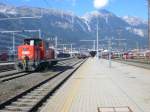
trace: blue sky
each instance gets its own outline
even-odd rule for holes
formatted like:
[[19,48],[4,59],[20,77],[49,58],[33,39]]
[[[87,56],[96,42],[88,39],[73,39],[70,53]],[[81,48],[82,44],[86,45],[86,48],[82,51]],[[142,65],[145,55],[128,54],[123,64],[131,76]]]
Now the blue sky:
[[[68,10],[72,11],[77,15],[81,16],[88,12],[90,12],[94,10],[96,10],[93,5],[93,0],[4,0],[0,0],[1,1],[5,3],[11,4],[19,6],[20,5],[27,5],[37,7],[55,8],[66,10]],[[109,0],[109,3],[104,8],[114,13],[119,16],[125,16],[127,15],[132,16],[136,16],[145,19],[147,19],[147,8],[146,1],[148,0]],[[46,2],[44,1],[48,1]],[[48,4],[46,3],[48,2]]]

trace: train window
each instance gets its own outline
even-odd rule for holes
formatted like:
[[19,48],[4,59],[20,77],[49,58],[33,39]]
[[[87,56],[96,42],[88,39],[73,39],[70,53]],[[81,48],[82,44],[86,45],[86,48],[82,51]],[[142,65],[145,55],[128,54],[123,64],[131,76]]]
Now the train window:
[[42,40],[36,39],[27,39],[25,40],[24,41],[24,45],[39,46],[41,47],[42,45]]
[[36,46],[40,46],[41,48],[42,44],[42,41],[40,40],[35,40],[35,44]]
[[46,42],[45,40],[45,46],[47,50],[49,47],[49,42]]
[[29,40],[25,40],[24,43],[24,45],[30,45],[30,41]]
[[34,40],[31,40],[30,43],[31,46],[35,45],[34,44]]
[[40,39],[39,44],[39,46],[42,47],[42,41]]

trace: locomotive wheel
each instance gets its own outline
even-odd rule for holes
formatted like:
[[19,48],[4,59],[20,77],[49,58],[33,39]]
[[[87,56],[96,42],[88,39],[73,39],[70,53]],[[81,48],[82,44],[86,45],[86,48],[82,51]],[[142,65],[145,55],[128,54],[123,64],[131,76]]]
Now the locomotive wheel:
[[23,66],[21,63],[16,62],[15,65],[15,69],[19,72],[20,72],[24,71]]
[[51,64],[52,66],[56,65],[58,61],[52,61]]
[[36,69],[37,69],[35,65],[31,65],[33,66],[30,66],[30,71],[33,71],[31,72],[36,71]]
[[41,64],[41,71],[43,71],[48,70],[49,66],[49,63],[47,62],[45,62]]
[[49,66],[49,63],[47,62],[42,62],[44,63],[40,63],[37,68],[37,71],[41,71],[48,70]]

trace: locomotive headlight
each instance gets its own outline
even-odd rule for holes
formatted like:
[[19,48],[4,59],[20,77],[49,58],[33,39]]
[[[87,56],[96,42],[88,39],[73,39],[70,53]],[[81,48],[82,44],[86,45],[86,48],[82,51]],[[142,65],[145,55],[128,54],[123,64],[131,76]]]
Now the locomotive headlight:
[[27,55],[31,53],[28,51],[22,51],[22,54]]
[[22,54],[27,55],[31,54],[30,53],[29,49],[27,48],[23,48],[22,50]]
[[24,60],[25,56],[25,55],[23,55],[22,57]]

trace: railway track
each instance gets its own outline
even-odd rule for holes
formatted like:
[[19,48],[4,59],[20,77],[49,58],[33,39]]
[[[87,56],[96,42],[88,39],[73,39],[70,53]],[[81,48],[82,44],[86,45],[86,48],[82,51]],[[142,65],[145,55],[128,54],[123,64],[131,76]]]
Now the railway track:
[[55,74],[47,79],[43,81],[31,88],[12,98],[8,100],[1,104],[0,105],[0,112],[34,112],[38,110],[41,105],[45,102],[47,98],[51,96],[68,78],[86,61],[84,60],[79,60],[78,62],[72,63],[73,69],[70,69],[62,71],[56,74]]
[[[15,67],[13,67],[14,65],[11,67],[3,67],[6,65],[2,65],[4,66],[0,69],[0,74],[3,73],[10,71],[16,70],[15,69]],[[59,59],[57,60],[63,63],[65,63],[66,60],[66,63],[69,59],[70,60],[74,58],[66,58],[62,59]],[[0,75],[0,77],[1,77],[1,76]]]
[[13,63],[0,63],[0,73],[9,71],[14,70],[15,70],[14,65]]
[[[3,74],[5,75],[0,75],[0,83],[9,81],[15,79],[25,76],[29,75],[35,72],[28,72],[30,73],[22,72],[13,72],[15,73]],[[64,60],[58,63],[62,64],[60,65],[65,65],[66,63],[70,63],[72,59],[68,59],[70,60]]]
[[4,72],[6,73],[0,73],[0,79],[11,76],[13,76],[13,75],[21,73],[22,72],[18,72],[15,70],[16,71],[12,71],[11,73]]
[[16,69],[13,68],[11,69],[6,69],[0,70],[0,74],[1,73],[9,71],[12,71]]
[[138,67],[146,69],[150,69],[150,64],[136,61],[130,60],[132,61],[128,60],[129,61],[115,59],[112,61],[114,61],[126,64]]
[[0,83],[12,80],[18,78],[31,74],[31,73],[17,72],[18,73],[7,74],[9,75],[4,75],[0,77]]

